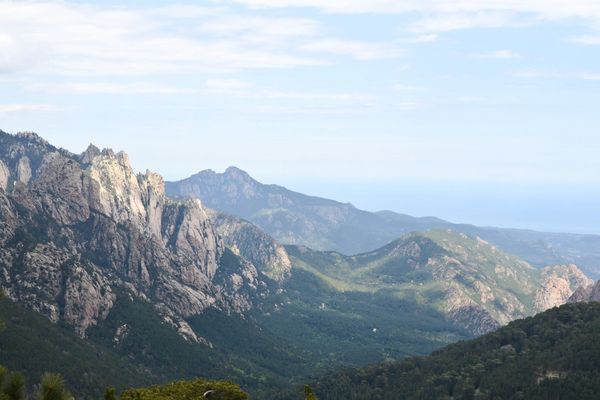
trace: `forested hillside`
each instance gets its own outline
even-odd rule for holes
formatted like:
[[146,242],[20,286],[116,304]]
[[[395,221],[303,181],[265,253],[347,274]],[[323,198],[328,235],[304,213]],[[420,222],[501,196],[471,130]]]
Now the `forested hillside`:
[[[318,381],[314,389],[321,400],[436,399],[517,400],[597,399],[600,392],[600,303],[576,303],[564,305],[526,319],[515,321],[497,331],[473,340],[452,344],[426,357],[413,357],[400,362],[380,364],[330,375]],[[288,399],[299,398],[292,393],[280,397]]]

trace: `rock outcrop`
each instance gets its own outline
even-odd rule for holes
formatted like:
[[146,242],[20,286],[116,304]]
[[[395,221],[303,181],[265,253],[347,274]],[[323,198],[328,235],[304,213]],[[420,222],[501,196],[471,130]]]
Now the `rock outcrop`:
[[262,272],[274,281],[281,283],[285,281],[291,274],[291,262],[285,248],[255,225],[242,219],[222,213],[211,211],[211,218],[215,225],[218,233],[223,239],[226,245],[231,248],[234,252],[249,261],[258,268]]
[[564,265],[551,266],[543,268],[541,272],[541,285],[536,294],[534,301],[534,307],[537,312],[541,312],[553,307],[559,306],[566,303],[569,299],[579,288],[583,289],[592,285],[594,281],[589,278],[574,264]]
[[593,283],[586,285],[581,286],[572,294],[568,300],[568,302],[572,303],[579,302],[600,302],[600,281],[597,281],[595,284]]
[[135,174],[125,153],[116,153],[91,146],[80,156],[55,148],[35,134],[26,133],[13,136],[0,131],[0,284],[8,296],[45,315],[53,321],[62,321],[72,326],[79,335],[85,336],[87,329],[105,318],[115,303],[119,288],[153,303],[160,314],[190,340],[200,340],[198,332],[194,332],[183,319],[211,307],[233,312],[244,312],[269,290],[264,275],[251,263],[232,254],[225,246],[199,200],[172,201],[166,197],[162,177],[155,173]]

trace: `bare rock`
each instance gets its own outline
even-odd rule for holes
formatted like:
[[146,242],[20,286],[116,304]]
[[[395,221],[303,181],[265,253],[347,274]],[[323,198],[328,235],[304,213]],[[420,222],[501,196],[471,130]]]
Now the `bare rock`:
[[82,171],[78,163],[56,152],[50,152],[44,156],[36,178],[32,183],[32,191],[35,196],[38,210],[49,215],[56,222],[63,225],[69,225],[87,220],[90,214],[89,206],[84,191]]
[[534,309],[539,312],[558,306],[565,304],[578,288],[591,286],[594,282],[584,274],[576,265],[571,264],[569,265],[561,265],[545,267],[541,272],[541,285],[536,294],[534,301]]
[[2,190],[6,190],[7,188],[10,177],[10,172],[8,168],[5,163],[1,160],[0,161],[0,189]]
[[32,176],[32,172],[29,158],[26,156],[24,156],[19,159],[17,166],[17,179],[21,182],[26,185],[28,184]]
[[581,286],[575,290],[575,291],[568,300],[569,303],[582,302],[586,302],[590,301],[592,290],[595,287],[592,285],[588,286]]
[[[228,251],[199,200],[171,201],[166,198],[162,176],[153,173],[135,174],[125,153],[90,146],[82,155],[75,155],[52,146],[34,134],[26,133],[15,136],[0,132],[0,192],[0,285],[9,297],[45,315],[53,321],[64,321],[83,337],[88,329],[104,320],[114,305],[117,286],[131,295],[152,302],[160,315],[170,318],[181,335],[189,340],[202,341],[201,337],[186,324],[184,318],[214,307],[223,311],[241,313],[253,307],[254,303],[268,292],[268,285],[254,265]],[[10,191],[6,191],[11,178],[15,181]]]
[[251,223],[239,218],[214,211],[210,211],[211,218],[215,225],[218,233],[223,239],[226,245],[235,253],[249,261],[263,273],[273,280],[281,283],[290,277],[292,264],[284,247],[278,244],[275,240]]
[[89,327],[106,318],[117,297],[113,293],[108,281],[96,268],[89,268],[90,272],[82,266],[77,264],[71,267],[65,286],[63,318],[66,322],[74,327],[76,333],[83,337],[86,331]]

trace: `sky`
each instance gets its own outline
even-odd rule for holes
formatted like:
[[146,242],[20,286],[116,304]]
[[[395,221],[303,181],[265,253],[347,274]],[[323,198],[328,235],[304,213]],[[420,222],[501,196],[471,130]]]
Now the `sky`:
[[434,215],[459,222],[553,230],[600,233],[600,156],[600,2],[596,0],[220,0],[187,2],[143,1],[0,1],[0,129],[10,132],[34,131],[56,145],[81,153],[90,143],[128,152],[135,170],[154,170],[175,181],[207,168],[220,171],[232,164],[244,169],[263,182],[281,184],[297,190],[349,202],[366,209],[389,209],[416,215]]

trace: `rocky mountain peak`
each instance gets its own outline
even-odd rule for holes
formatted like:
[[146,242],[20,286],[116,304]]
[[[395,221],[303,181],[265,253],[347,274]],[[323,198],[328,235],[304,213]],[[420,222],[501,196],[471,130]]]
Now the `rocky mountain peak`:
[[184,318],[214,307],[232,312],[242,312],[251,307],[256,293],[267,289],[255,267],[250,263],[231,255],[223,259],[227,251],[200,201],[195,198],[177,202],[166,198],[163,177],[150,171],[137,175],[131,167],[127,154],[90,146],[81,156],[54,148],[34,134],[11,135],[3,134],[0,138],[0,279],[0,285],[10,297],[45,315],[53,321],[63,321],[72,326],[79,335],[85,336],[87,329],[106,317],[117,300],[118,293],[123,291],[153,303],[160,314],[190,340],[200,340],[199,333],[194,333],[186,324]]
[[239,168],[234,166],[227,167],[223,174],[224,176],[230,179],[234,179],[241,180],[248,182],[255,182],[253,178],[245,171]]
[[600,302],[600,280],[595,283],[590,283],[586,285],[582,285],[576,290],[574,292],[568,300],[568,302],[572,303],[579,302]]
[[288,254],[284,247],[276,242],[276,241],[257,227],[249,222],[239,218],[211,210],[209,210],[209,214],[216,227],[219,234],[223,239],[226,245],[235,253],[243,257],[250,262],[271,279],[281,284],[291,275],[292,264]]
[[537,292],[534,301],[534,306],[536,311],[541,311],[564,304],[572,297],[575,292],[581,288],[590,287],[594,282],[589,278],[574,264],[567,265],[560,265],[544,267],[541,271],[541,287]]
[[93,159],[101,154],[101,152],[99,148],[92,144],[89,144],[89,145],[85,151],[79,155],[79,158],[82,163],[87,164],[91,163]]
[[48,142],[37,134],[33,132],[25,131],[23,132],[18,132],[16,135],[17,138],[32,142],[35,142],[44,145],[49,145],[49,142]]

